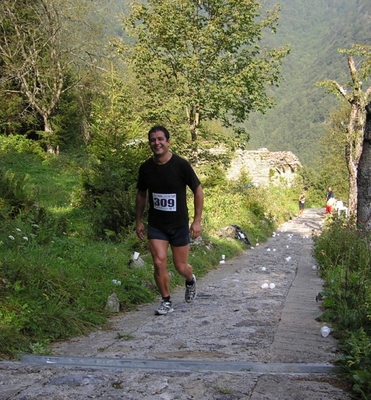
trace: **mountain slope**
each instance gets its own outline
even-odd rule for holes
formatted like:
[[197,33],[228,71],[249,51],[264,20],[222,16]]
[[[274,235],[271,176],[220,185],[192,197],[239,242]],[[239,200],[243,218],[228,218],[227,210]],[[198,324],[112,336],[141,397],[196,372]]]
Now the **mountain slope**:
[[316,82],[329,78],[336,80],[340,83],[348,81],[346,55],[338,53],[338,48],[350,48],[353,43],[364,43],[370,40],[369,28],[371,23],[371,4],[366,0],[351,1],[347,0],[280,0],[282,8],[277,35],[266,39],[269,45],[290,44],[291,54],[285,59],[282,70],[283,81],[280,87],[273,92],[277,102],[275,107],[264,115],[253,114],[245,126],[252,137],[247,148],[254,149],[264,146],[273,151],[290,150],[296,154],[304,165],[314,165],[316,160],[313,155],[318,153],[320,149],[319,141],[325,131],[324,123],[330,110],[337,104],[334,95],[325,94],[324,89],[316,87]]

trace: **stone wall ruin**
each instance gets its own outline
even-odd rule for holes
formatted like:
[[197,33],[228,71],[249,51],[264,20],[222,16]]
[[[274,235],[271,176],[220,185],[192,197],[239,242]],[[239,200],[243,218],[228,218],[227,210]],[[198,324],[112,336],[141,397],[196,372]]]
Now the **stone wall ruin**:
[[298,171],[302,166],[297,156],[296,156],[290,151],[269,152],[265,147],[257,150],[237,150],[229,168],[227,171],[227,179],[231,181],[235,181],[244,173],[251,178],[253,183],[256,185],[275,185],[286,184],[290,187],[293,183],[297,175]]

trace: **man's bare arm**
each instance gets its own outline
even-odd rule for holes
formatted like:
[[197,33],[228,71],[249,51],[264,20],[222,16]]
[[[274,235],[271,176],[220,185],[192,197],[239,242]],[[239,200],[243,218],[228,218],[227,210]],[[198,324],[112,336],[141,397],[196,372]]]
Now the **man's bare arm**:
[[195,189],[194,194],[194,216],[193,221],[190,228],[191,234],[194,239],[200,236],[202,230],[201,221],[203,208],[204,198],[203,190],[201,184]]
[[136,197],[136,232],[138,237],[142,240],[144,240],[145,236],[145,228],[142,219],[147,199],[147,192],[145,191],[139,191],[138,189]]

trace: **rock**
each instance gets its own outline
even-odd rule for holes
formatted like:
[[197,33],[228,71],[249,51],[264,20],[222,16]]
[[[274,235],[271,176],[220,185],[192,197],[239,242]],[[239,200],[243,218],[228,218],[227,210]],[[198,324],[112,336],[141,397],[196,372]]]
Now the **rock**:
[[105,309],[109,312],[112,313],[118,313],[120,310],[120,303],[116,293],[113,293],[108,297]]
[[144,266],[145,265],[145,261],[140,257],[139,258],[135,260],[136,259],[130,259],[129,264],[130,267],[139,268]]
[[251,244],[247,236],[243,231],[238,225],[231,225],[224,228],[221,228],[218,233],[221,236],[229,237],[234,238],[240,240],[242,240],[246,245],[251,246]]

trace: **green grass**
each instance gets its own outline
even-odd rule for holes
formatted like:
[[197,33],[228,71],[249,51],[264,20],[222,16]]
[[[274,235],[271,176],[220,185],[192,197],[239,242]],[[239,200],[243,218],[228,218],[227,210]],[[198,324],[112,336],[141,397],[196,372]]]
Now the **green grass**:
[[352,383],[354,398],[371,400],[371,268],[371,252],[370,248],[371,238],[369,233],[361,232],[356,229],[355,220],[347,220],[342,217],[335,216],[327,219],[323,234],[315,239],[314,254],[320,266],[320,274],[325,282],[322,319],[332,326],[334,335],[339,341],[339,346],[342,352],[336,363],[341,367],[346,379]]

